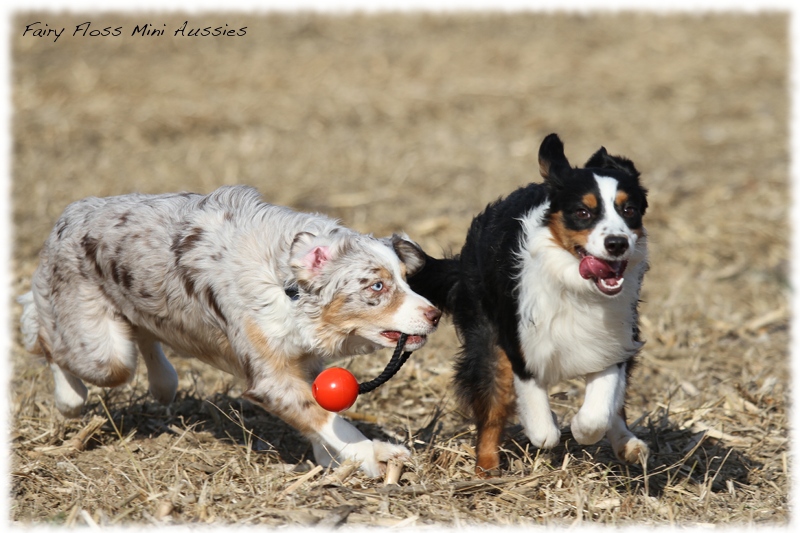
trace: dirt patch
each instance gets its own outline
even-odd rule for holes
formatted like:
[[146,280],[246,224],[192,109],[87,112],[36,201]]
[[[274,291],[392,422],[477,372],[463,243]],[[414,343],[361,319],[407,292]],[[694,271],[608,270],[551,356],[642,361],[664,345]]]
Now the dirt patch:
[[[312,470],[310,446],[290,428],[240,398],[241,388],[232,378],[192,360],[172,358],[180,374],[180,395],[169,409],[153,403],[141,372],[133,384],[109,392],[93,388],[84,418],[67,422],[54,411],[50,372],[14,339],[11,357],[11,519],[18,524],[82,524],[182,523],[422,526],[480,524],[569,524],[580,520],[610,524],[788,524],[789,437],[788,14],[655,15],[647,14],[259,15],[242,14],[148,15],[23,13],[13,18],[13,292],[26,291],[42,243],[67,203],[80,198],[133,192],[208,191],[228,182],[253,184],[272,202],[334,215],[358,230],[384,235],[403,229],[432,255],[460,248],[470,219],[489,202],[538,177],[536,154],[543,136],[558,131],[573,164],[583,163],[600,145],[634,160],[651,195],[647,220],[653,263],[644,285],[642,319],[645,348],[630,388],[628,414],[635,432],[650,443],[653,454],[647,469],[616,463],[605,440],[594,446],[578,446],[567,436],[547,454],[531,447],[517,425],[506,428],[503,477],[486,483],[472,477],[474,426],[453,399],[449,379],[457,341],[448,322],[391,382],[359,400],[350,414],[365,433],[404,442],[415,450],[398,486],[388,488],[357,473],[338,477]],[[244,37],[130,36],[137,23],[177,30],[188,17],[190,25],[248,27]],[[575,380],[552,391],[562,427],[580,404],[582,383]],[[391,354],[354,359],[349,365],[360,379],[375,377]],[[100,27],[124,27],[121,37],[71,37],[73,27],[88,20]],[[67,30],[57,42],[20,34],[34,20]],[[80,452],[65,444],[97,415],[105,420]]]

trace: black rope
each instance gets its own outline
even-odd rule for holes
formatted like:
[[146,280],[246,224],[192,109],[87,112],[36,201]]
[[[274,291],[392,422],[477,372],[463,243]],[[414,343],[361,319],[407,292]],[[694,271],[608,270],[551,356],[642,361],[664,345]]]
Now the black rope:
[[408,335],[402,332],[396,346],[395,350],[391,359],[382,373],[377,377],[371,381],[359,384],[359,394],[369,393],[393,377],[407,360],[412,352],[408,351],[404,352],[403,351]]

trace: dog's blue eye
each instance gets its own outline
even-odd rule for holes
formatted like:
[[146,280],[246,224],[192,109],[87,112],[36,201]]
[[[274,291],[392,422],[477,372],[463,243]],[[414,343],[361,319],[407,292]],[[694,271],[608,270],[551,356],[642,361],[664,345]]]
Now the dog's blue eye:
[[384,286],[383,282],[379,281],[379,282],[374,283],[371,287],[372,290],[376,292],[380,292],[382,291]]

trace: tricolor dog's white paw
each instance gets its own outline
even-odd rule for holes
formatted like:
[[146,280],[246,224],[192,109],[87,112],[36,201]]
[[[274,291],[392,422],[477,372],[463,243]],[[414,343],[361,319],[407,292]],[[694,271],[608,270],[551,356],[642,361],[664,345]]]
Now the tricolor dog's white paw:
[[551,416],[550,420],[544,419],[539,423],[531,425],[531,427],[525,427],[526,434],[533,445],[538,448],[543,449],[550,449],[556,446],[560,442],[561,432],[557,424],[557,418],[554,412],[550,412]]
[[649,454],[649,447],[645,442],[635,437],[634,437],[619,443],[619,446],[614,446],[614,452],[618,459],[627,463],[637,463],[646,464]]
[[610,421],[608,417],[597,416],[582,409],[573,417],[570,426],[571,431],[575,440],[582,445],[588,445],[595,444],[604,437],[610,426]]

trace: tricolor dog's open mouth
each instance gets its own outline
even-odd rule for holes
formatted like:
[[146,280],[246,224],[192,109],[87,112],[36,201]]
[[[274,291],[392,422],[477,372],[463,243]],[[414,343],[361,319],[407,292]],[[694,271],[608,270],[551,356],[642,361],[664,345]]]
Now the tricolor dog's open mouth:
[[598,289],[604,294],[612,297],[622,291],[624,279],[623,275],[627,266],[627,260],[617,261],[607,261],[588,254],[585,249],[579,247],[575,249],[581,258],[579,268],[580,275],[585,279],[594,281]]
[[[427,339],[427,335],[412,335],[408,334],[406,341],[406,346],[411,346],[420,347],[425,343]],[[400,331],[382,331],[381,335],[392,341],[396,342],[399,340],[401,333]]]

